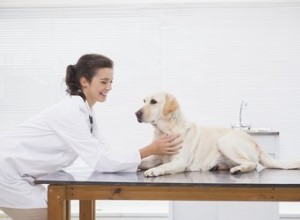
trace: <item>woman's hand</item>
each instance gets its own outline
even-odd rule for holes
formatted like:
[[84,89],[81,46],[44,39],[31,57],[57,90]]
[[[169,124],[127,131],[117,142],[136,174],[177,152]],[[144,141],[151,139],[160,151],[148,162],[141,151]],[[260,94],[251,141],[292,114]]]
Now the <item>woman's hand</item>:
[[179,138],[181,136],[179,135],[172,135],[168,136],[164,135],[161,137],[160,137],[152,142],[151,144],[141,149],[140,150],[141,158],[143,158],[152,155],[173,155],[179,153],[179,151],[182,147],[181,145],[183,141]]
[[179,149],[183,148],[182,147],[181,145],[182,141],[179,137],[181,136],[179,135],[173,135],[167,136],[165,135],[154,141],[149,145],[153,145],[154,151],[154,153],[152,154],[159,155],[171,155],[179,153]]

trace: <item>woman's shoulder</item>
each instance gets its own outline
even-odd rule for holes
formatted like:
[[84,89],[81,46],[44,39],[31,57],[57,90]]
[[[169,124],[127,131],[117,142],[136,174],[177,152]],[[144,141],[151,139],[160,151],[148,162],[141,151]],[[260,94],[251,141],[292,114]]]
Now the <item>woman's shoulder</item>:
[[46,113],[61,115],[67,115],[82,112],[85,107],[85,101],[79,96],[68,96],[63,99],[49,108],[45,110],[45,114]]
[[33,118],[33,122],[44,123],[48,125],[53,129],[60,129],[62,128],[67,129],[79,127],[87,125],[88,117],[84,111],[85,105],[85,101],[79,96],[68,96],[63,99],[42,112],[42,113]]
[[75,96],[68,96],[64,98],[59,102],[55,105],[52,107],[70,106],[70,107],[79,106],[79,107],[84,106],[85,102],[82,98],[83,97],[77,96],[73,95]]

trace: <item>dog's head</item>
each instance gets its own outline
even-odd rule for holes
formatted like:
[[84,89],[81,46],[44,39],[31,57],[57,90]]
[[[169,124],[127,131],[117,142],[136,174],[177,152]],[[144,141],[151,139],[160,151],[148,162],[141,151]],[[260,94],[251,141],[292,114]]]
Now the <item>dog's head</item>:
[[155,93],[148,96],[144,99],[144,106],[135,113],[137,118],[138,122],[150,123],[155,125],[156,124],[161,120],[168,120],[175,111],[179,109],[179,105],[175,97],[172,95],[168,93],[164,92],[157,92],[159,93]]

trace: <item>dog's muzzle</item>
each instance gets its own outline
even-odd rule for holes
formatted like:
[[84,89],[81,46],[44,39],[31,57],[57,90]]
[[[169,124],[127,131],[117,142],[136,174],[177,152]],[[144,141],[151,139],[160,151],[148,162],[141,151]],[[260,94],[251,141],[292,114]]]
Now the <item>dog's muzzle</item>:
[[143,114],[142,110],[140,110],[135,113],[135,114],[139,123],[142,123],[142,118]]

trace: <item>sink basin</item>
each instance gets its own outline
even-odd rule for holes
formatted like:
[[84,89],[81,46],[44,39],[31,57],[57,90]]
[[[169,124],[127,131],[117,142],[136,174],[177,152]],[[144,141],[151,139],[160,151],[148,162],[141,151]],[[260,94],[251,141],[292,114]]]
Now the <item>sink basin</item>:
[[232,130],[233,129],[246,130],[250,130],[251,126],[249,125],[243,125],[239,123],[237,124],[231,125]]

